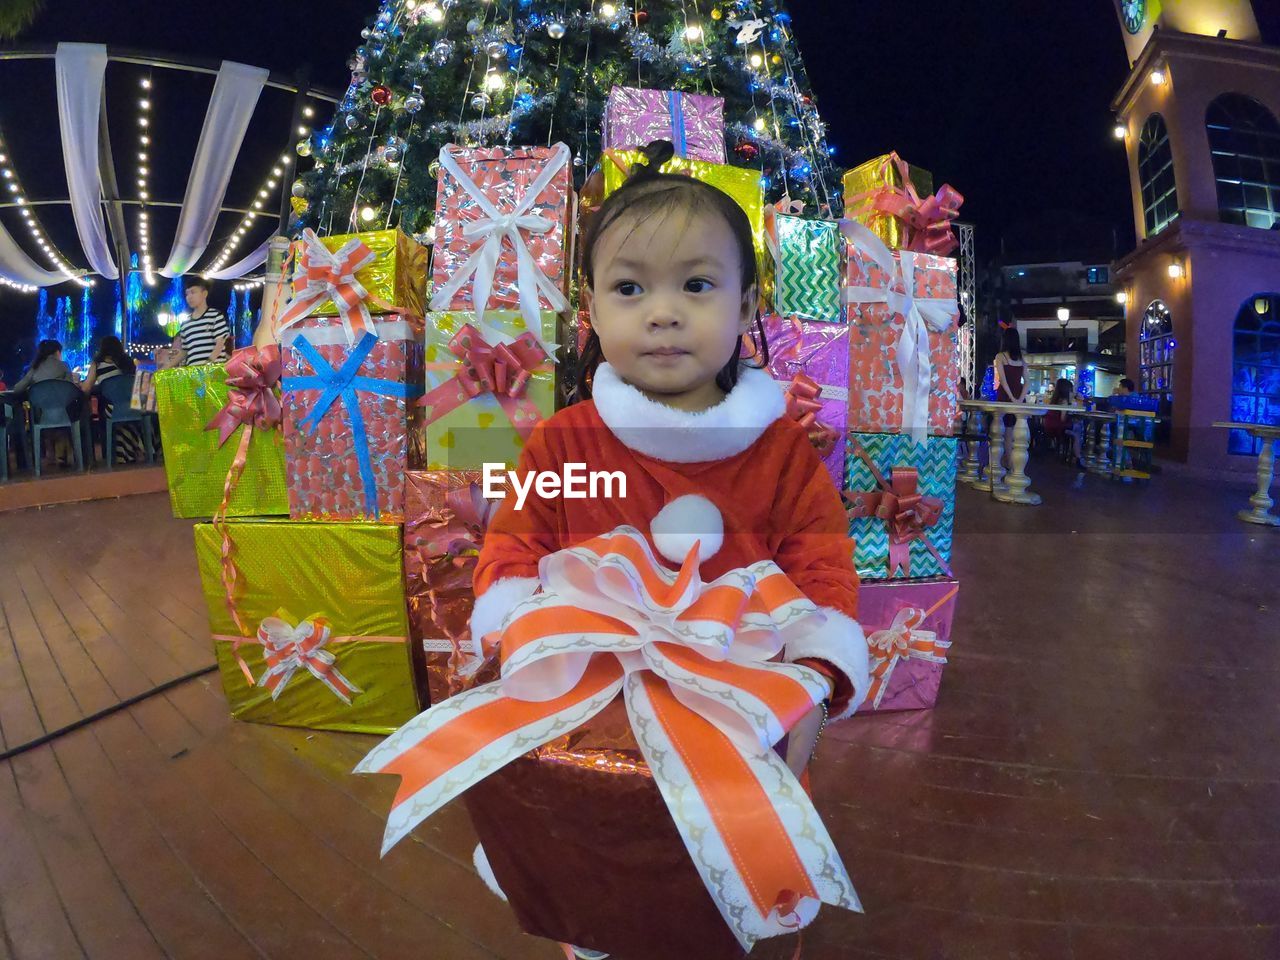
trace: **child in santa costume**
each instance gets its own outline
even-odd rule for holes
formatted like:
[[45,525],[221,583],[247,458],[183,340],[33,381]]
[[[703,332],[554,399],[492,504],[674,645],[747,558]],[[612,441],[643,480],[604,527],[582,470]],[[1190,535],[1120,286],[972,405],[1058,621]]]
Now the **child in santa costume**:
[[[528,625],[564,621],[556,641],[568,649],[620,627],[590,616],[575,627],[573,604],[541,599],[553,579],[605,584],[601,610],[636,583],[647,598],[635,605],[656,624],[622,640],[625,697],[600,680],[610,703],[570,734],[501,766],[467,774],[466,802],[481,841],[476,866],[529,933],[559,941],[567,955],[622,960],[736,960],[761,938],[793,932],[812,920],[821,901],[859,909],[851,884],[802,788],[770,747],[790,727],[792,768],[802,771],[826,711],[833,720],[851,713],[868,691],[868,648],[856,618],[857,583],[841,500],[803,428],[786,416],[783,392],[767,373],[744,362],[744,335],[758,329],[758,281],[750,221],[731,198],[702,181],[656,172],[672,151],[666,143],[652,145],[626,185],[604,201],[584,239],[583,270],[592,323],[574,403],[537,427],[522,453],[517,474],[564,474],[567,463],[614,474],[613,496],[579,499],[540,497],[532,487],[519,510],[509,495],[490,525],[476,569],[472,637],[479,649],[501,648],[504,676],[533,644],[522,646]],[[718,656],[706,661],[656,642],[637,653],[646,629],[661,641],[681,626],[660,600],[686,590],[692,578],[711,597],[755,589],[737,637],[783,637],[748,677],[769,673],[751,698],[729,690]],[[588,667],[566,655],[543,675],[555,695],[591,680],[603,657],[597,653]],[[732,748],[740,720],[769,714],[780,718],[763,746]],[[364,768],[411,776],[411,765],[383,754]],[[774,622],[757,635],[746,629],[764,594]],[[702,714],[653,734],[654,722],[686,707]],[[784,689],[801,692],[802,713],[777,707]],[[631,675],[649,669],[682,689],[668,699],[663,684]],[[462,694],[434,710],[472,710]],[[794,861],[795,873],[771,874],[778,860]],[[577,670],[572,681],[555,688],[553,673]],[[718,697],[736,703],[740,714],[722,713]]]

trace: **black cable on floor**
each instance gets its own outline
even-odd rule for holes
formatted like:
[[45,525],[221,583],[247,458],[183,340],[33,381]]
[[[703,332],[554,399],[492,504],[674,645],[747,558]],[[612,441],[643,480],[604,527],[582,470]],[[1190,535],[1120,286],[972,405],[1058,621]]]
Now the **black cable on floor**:
[[154,688],[136,695],[128,699],[83,718],[28,742],[6,750],[0,754],[0,762],[7,761],[14,757],[39,747],[124,709],[167,691],[172,688],[217,670],[219,666],[215,663],[166,682]]

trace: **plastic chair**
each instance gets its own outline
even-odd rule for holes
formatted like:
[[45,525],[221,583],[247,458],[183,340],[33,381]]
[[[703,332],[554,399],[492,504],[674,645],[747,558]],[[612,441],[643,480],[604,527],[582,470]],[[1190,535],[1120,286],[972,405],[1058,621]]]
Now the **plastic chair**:
[[42,433],[47,430],[68,429],[71,438],[77,470],[84,472],[84,463],[79,423],[70,416],[68,409],[73,403],[81,399],[83,395],[78,385],[67,381],[48,380],[31,384],[28,397],[32,412],[32,449],[35,475],[40,477],[42,465]]
[[103,449],[107,470],[112,469],[114,464],[114,447],[116,436],[115,430],[117,425],[127,423],[141,423],[144,447],[148,463],[154,463],[155,457],[151,417],[143,411],[132,409],[133,378],[123,375],[118,375],[98,382],[101,400],[111,408],[111,414],[104,418],[105,430]]

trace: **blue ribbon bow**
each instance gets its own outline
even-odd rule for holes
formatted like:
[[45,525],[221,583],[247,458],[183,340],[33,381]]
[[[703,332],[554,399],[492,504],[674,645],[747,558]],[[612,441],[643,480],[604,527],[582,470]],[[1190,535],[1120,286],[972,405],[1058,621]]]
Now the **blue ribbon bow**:
[[379,340],[377,336],[367,332],[363,335],[339,370],[335,370],[304,334],[299,333],[290,344],[314,370],[315,375],[282,378],[282,391],[321,390],[321,395],[312,409],[299,423],[309,437],[314,435],[326,413],[337,399],[341,398],[349,419],[362,483],[366,514],[376,519],[380,518],[376,480],[374,476],[365,424],[357,393],[363,392],[405,400],[418,396],[423,389],[404,383],[356,375]]

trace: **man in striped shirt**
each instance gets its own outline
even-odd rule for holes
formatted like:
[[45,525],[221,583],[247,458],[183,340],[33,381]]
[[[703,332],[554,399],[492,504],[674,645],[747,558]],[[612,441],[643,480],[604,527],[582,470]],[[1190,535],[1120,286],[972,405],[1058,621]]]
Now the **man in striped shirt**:
[[173,344],[183,351],[185,365],[221,362],[229,358],[232,348],[231,335],[226,315],[208,304],[210,285],[208,280],[200,276],[187,277],[184,284],[186,302],[191,314],[183,322]]

